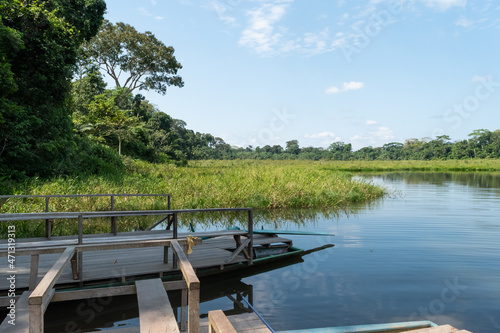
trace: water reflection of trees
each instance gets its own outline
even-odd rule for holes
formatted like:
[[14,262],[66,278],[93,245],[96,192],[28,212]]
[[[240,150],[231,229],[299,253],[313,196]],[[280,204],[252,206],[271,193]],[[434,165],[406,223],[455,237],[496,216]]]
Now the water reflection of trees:
[[[253,216],[254,228],[279,229],[290,227],[294,228],[314,225],[317,221],[327,219],[332,220],[336,220],[354,215],[361,209],[366,207],[366,205],[358,206],[324,209],[294,209],[254,210]],[[247,228],[248,222],[248,216],[246,212],[211,212],[213,213],[179,214],[179,226],[188,227],[191,223],[197,232],[213,228],[227,229],[233,227]]]
[[365,174],[362,176],[375,176],[385,181],[399,181],[403,180],[406,184],[419,184],[426,183],[436,185],[446,185],[452,183],[466,186],[484,188],[500,188],[500,173],[485,173],[481,172],[473,173],[449,172],[450,173],[434,172],[390,172],[392,173],[374,174]]

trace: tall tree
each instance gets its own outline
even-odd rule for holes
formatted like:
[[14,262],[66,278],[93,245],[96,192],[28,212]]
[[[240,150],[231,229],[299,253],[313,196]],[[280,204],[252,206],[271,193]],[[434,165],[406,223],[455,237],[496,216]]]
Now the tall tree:
[[291,154],[298,155],[300,151],[298,140],[291,140],[286,142],[286,152]]
[[104,0],[74,0],[70,1],[56,0],[5,0],[0,3],[1,26],[6,27],[10,32],[9,43],[1,43],[3,51],[0,62],[7,66],[13,74],[15,86],[6,97],[10,106],[16,105],[17,110],[3,115],[3,122],[16,130],[4,138],[3,149],[0,158],[0,172],[8,175],[21,174],[31,175],[36,174],[44,175],[54,173],[59,169],[74,145],[70,112],[67,104],[71,80],[77,59],[78,50],[82,42],[96,34],[101,23],[106,6]]
[[[174,48],[166,45],[155,37],[151,32],[140,33],[133,27],[122,22],[114,24],[106,20],[96,37],[83,45],[83,53],[90,62],[96,63],[115,81],[116,87],[126,88],[129,94],[137,89],[142,90],[152,90],[162,94],[166,93],[167,87],[172,85],[180,87],[184,84],[181,77],[177,75],[178,70],[182,68],[181,64],[177,61],[174,55]],[[124,80],[120,81],[121,73],[129,73]]]

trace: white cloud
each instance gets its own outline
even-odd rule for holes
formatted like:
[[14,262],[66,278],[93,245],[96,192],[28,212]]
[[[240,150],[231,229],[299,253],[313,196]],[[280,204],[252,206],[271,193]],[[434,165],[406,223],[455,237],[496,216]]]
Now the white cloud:
[[147,9],[143,7],[140,7],[139,8],[138,7],[139,13],[140,11],[143,16],[152,16],[152,15]]
[[277,23],[284,17],[289,6],[292,1],[290,0],[285,0],[283,1],[277,1],[270,3],[266,3],[255,9],[247,11],[247,15],[250,17],[249,22],[249,26],[243,31],[239,41],[239,45],[249,47],[253,49],[258,53],[262,54],[272,52],[274,47],[280,42],[282,35],[280,32],[276,32],[275,25]]
[[469,20],[463,16],[458,19],[457,20],[455,23],[457,26],[461,26],[465,28],[467,28],[473,26],[474,22]]
[[352,90],[358,90],[363,88],[364,86],[364,82],[359,82],[352,81],[348,82],[344,82],[342,87],[340,88],[335,86],[329,87],[325,90],[325,93],[329,95],[333,94],[337,94],[345,92]]
[[310,51],[308,52],[318,53],[322,52],[326,50],[328,46],[329,36],[329,29],[328,27],[317,33],[305,33],[302,39],[304,43],[304,47]]
[[483,82],[489,79],[489,76],[482,76],[476,75],[472,78],[472,82]]
[[378,123],[378,121],[372,120],[367,120],[366,123],[366,125],[372,126],[373,125],[377,125]]
[[326,139],[337,138],[335,134],[331,132],[326,131],[324,132],[313,134],[307,134],[306,133],[305,138],[318,139]]
[[[154,15],[152,13],[147,10],[147,9],[143,7],[139,7],[138,9],[140,13],[144,16],[151,17]],[[159,16],[154,16],[155,20],[163,20],[164,18],[165,17]]]
[[314,141],[317,142],[312,145],[317,145],[319,144],[325,146],[329,146],[332,142],[336,142],[341,140],[341,138],[333,133],[328,131],[324,132],[312,134],[307,134],[303,136],[306,137],[304,138],[316,140]]
[[325,91],[325,93],[329,95],[333,94],[337,94],[341,92],[342,92],[342,90],[335,86],[334,86],[327,88]]
[[395,137],[394,133],[389,127],[385,126],[381,126],[376,129],[377,130],[365,132],[352,136],[350,139],[353,145],[354,149],[358,149],[369,146],[380,147],[387,143],[393,141]]
[[384,140],[391,140],[395,138],[394,133],[390,128],[385,126],[380,126],[377,131],[373,132],[370,132],[371,134],[377,138]]
[[423,0],[423,1],[427,6],[437,8],[441,10],[446,10],[456,6],[460,7],[464,7],[467,3],[467,0]]
[[223,5],[218,1],[210,1],[206,6],[206,8],[215,12],[224,23],[226,23],[230,24],[235,23],[236,19],[232,16],[228,14],[228,12],[227,7]]
[[157,1],[155,0],[151,0],[151,4],[154,6],[155,5],[157,5]]

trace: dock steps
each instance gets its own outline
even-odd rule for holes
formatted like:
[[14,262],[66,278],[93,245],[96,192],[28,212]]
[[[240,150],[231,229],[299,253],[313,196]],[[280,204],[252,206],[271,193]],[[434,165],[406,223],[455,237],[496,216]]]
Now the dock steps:
[[139,309],[140,333],[180,333],[180,331],[169,300],[161,279],[157,278],[158,279],[140,280],[135,282]]

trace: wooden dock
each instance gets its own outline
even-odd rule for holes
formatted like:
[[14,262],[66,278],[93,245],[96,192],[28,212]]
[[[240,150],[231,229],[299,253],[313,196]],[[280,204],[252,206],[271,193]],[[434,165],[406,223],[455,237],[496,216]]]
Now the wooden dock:
[[[152,195],[168,197],[168,210],[137,211],[114,211],[115,197],[148,195],[84,195],[64,196],[18,196],[22,198],[45,197],[45,212],[25,214],[0,214],[0,223],[18,221],[45,220],[46,238],[0,240],[0,259],[10,264],[0,266],[0,307],[7,307],[15,301],[15,326],[8,322],[13,318],[8,316],[0,325],[1,333],[42,333],[44,329],[44,314],[51,303],[94,298],[127,295],[136,295],[139,312],[139,327],[115,328],[112,333],[216,332],[221,333],[248,332],[272,332],[254,312],[226,316],[221,310],[209,311],[207,318],[200,319],[200,276],[253,265],[255,249],[275,250],[272,246],[287,249],[292,245],[291,240],[272,234],[253,234],[253,210],[249,208],[187,210],[170,210],[170,195]],[[178,215],[201,212],[246,212],[248,217],[247,230],[228,230],[192,233],[178,233]],[[107,196],[111,199],[111,211],[87,212],[49,212],[49,199],[60,197],[94,197]],[[120,218],[157,215],[161,217],[148,231],[117,233]],[[83,235],[83,221],[91,218],[110,218],[110,234]],[[52,237],[52,227],[57,219],[69,219],[78,223],[78,236]],[[471,333],[446,325],[405,331],[415,333]],[[180,315],[176,318],[168,297],[167,291],[181,290]],[[168,223],[167,230],[152,230],[163,221]],[[314,329],[310,332],[331,332]],[[3,200],[12,196],[0,196]],[[9,280],[13,275],[15,281]],[[310,331],[304,330],[295,333]]]
[[[6,261],[13,257],[12,265],[0,265],[0,306],[6,307],[16,300],[16,326],[9,324],[9,315],[0,326],[2,332],[42,333],[44,329],[44,313],[52,302],[137,294],[140,322],[139,332],[200,332],[199,296],[200,283],[195,271],[212,273],[253,265],[254,247],[264,248],[278,245],[287,248],[291,246],[291,240],[271,235],[253,235],[253,216],[251,207],[230,209],[130,211],[80,212],[13,214],[0,214],[0,222],[46,220],[46,238],[5,240],[0,241],[0,258]],[[244,212],[248,214],[248,230],[228,230],[193,233],[179,233],[177,229],[178,213],[221,212]],[[158,215],[162,218],[151,229],[163,221],[168,221],[168,227],[173,226],[173,230],[152,230],[140,232],[117,233],[118,218]],[[83,220],[102,217],[111,219],[110,234],[102,235],[83,235]],[[208,329],[217,332],[235,332],[232,325],[221,312],[209,312],[208,323],[202,322],[202,330]],[[54,221],[59,219],[71,219],[78,223],[78,236],[53,237],[50,232]],[[175,317],[167,296],[169,290],[182,290],[180,318]],[[15,275],[15,298],[12,293],[12,282],[6,278]],[[258,324],[250,319],[246,325],[250,328]],[[76,286],[78,290],[66,290]],[[93,289],[82,289],[89,286]]]
[[[171,232],[155,232],[144,232],[130,241],[130,236],[123,236],[99,237],[98,239],[108,244],[117,244],[117,246],[126,242],[138,242],[133,244],[158,244],[154,247],[129,248],[126,252],[121,249],[114,249],[98,251],[87,251],[82,256],[82,277],[75,281],[70,265],[63,271],[56,286],[65,288],[79,284],[81,280],[83,285],[96,284],[107,284],[115,282],[125,282],[141,277],[163,277],[180,273],[179,269],[174,267],[173,253],[168,250],[166,263],[165,259],[165,252],[161,242],[166,239],[171,239]],[[200,244],[195,246],[189,257],[192,266],[197,270],[209,269],[222,271],[230,268],[231,265],[248,263],[249,260],[243,254],[233,255],[236,248],[236,243],[234,239],[234,232],[221,231],[208,233],[190,233],[197,237],[205,237],[209,235],[221,235],[216,237],[205,240]],[[29,288],[30,282],[30,269],[34,250],[18,244],[17,252],[25,251],[31,255],[16,256],[16,266],[18,274],[16,276],[16,286],[19,291]],[[42,253],[53,251],[58,241],[54,239],[50,241],[52,247],[39,247],[38,270],[36,277],[37,284],[51,267],[60,254],[56,253]],[[291,244],[289,239],[278,237],[269,237],[265,235],[254,235],[254,246],[269,246],[275,244]],[[6,277],[9,271],[7,266],[3,264],[0,268],[0,292],[6,293],[9,287]],[[84,242],[81,248],[99,244],[94,241],[96,237]],[[65,239],[60,246],[79,246],[76,244],[68,244]],[[186,239],[189,235],[179,234],[180,239]],[[242,236],[243,243],[247,238]]]

